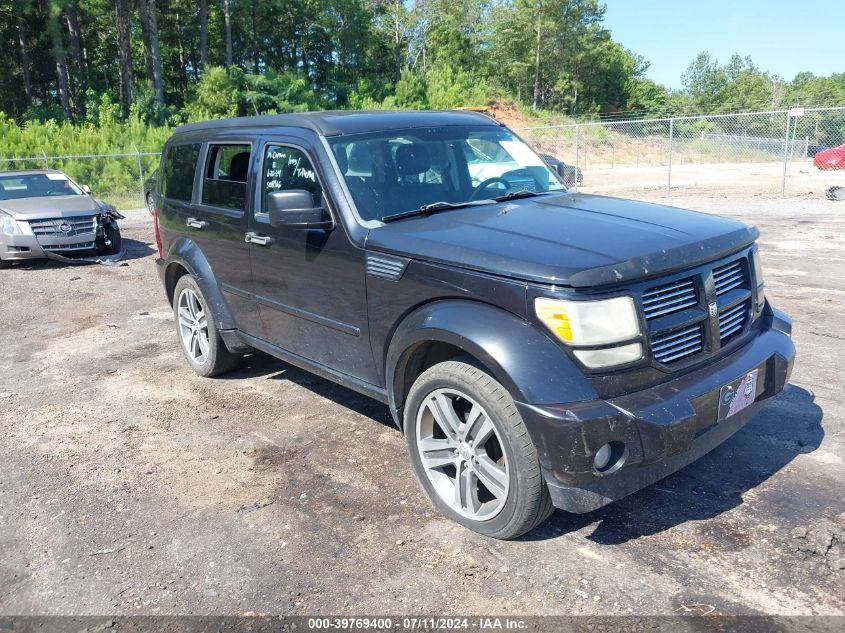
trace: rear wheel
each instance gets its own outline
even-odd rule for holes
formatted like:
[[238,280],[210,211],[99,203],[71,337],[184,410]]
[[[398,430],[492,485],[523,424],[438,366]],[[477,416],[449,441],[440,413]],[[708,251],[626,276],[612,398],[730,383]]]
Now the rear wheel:
[[184,275],[179,280],[174,291],[174,302],[173,306],[178,337],[184,355],[195,372],[206,377],[215,376],[230,370],[239,363],[241,356],[229,351],[220,335],[213,317],[208,308],[208,304],[198,284],[191,275]]
[[554,510],[542,475],[536,450],[509,393],[487,373],[469,362],[447,361],[430,368],[419,377],[410,390],[405,409],[405,433],[413,469],[423,488],[440,512],[468,528],[491,537],[503,539],[515,538],[529,531],[548,518]]

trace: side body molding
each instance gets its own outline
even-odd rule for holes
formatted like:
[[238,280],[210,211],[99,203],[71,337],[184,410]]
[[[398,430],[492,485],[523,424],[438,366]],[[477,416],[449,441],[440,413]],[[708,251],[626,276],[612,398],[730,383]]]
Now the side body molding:
[[391,409],[397,420],[401,420],[404,395],[409,387],[405,382],[406,367],[420,346],[433,341],[442,342],[458,347],[479,360],[510,393],[514,399],[522,403],[545,404],[591,400],[598,398],[595,390],[583,374],[557,343],[536,326],[508,312],[481,302],[461,300],[443,300],[424,305],[407,316],[396,329],[387,352],[385,371]]

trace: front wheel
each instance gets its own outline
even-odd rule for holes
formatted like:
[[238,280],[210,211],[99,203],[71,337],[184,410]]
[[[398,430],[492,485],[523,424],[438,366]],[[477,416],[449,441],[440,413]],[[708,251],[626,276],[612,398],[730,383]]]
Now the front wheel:
[[120,253],[122,246],[122,237],[118,226],[116,222],[112,221],[105,224],[103,233],[103,237],[97,239],[95,243],[96,252],[100,255],[112,256]]
[[500,539],[516,538],[542,523],[554,510],[542,475],[536,450],[510,395],[494,378],[469,362],[447,361],[427,369],[412,386],[405,406],[404,427],[413,469],[424,490],[441,513],[476,532]]

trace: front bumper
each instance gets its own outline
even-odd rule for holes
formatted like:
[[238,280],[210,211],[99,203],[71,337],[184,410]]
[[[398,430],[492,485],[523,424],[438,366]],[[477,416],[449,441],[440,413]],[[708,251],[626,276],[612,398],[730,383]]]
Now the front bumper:
[[41,258],[45,257],[44,252],[41,246],[34,235],[6,235],[0,235],[0,259],[5,260],[17,261]]
[[[728,357],[670,381],[642,391],[606,400],[539,406],[516,402],[540,456],[541,465],[555,506],[574,513],[589,512],[637,491],[677,471],[716,447],[745,425],[770,399],[784,388],[791,373],[795,352],[791,336],[791,321],[784,313],[773,310],[763,316],[763,329],[749,343]],[[717,423],[720,388],[756,368],[758,372],[756,402],[746,409]],[[613,472],[599,473],[593,467],[596,452],[608,442],[623,443],[625,448],[624,466]]]
[[96,232],[80,234],[70,237],[46,237],[41,240],[31,233],[11,235],[0,234],[0,260],[21,261],[46,257],[45,250],[65,255],[70,255],[76,253],[88,253],[95,249]]

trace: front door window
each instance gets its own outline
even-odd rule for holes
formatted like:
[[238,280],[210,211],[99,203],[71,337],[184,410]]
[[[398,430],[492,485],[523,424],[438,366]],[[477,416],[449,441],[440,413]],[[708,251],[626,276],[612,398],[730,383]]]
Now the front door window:
[[295,189],[308,191],[314,196],[314,207],[323,206],[322,199],[323,190],[318,178],[316,170],[307,155],[301,150],[292,147],[280,145],[268,145],[265,150],[262,178],[262,198],[259,213],[266,216],[268,212],[267,200],[270,193]]

